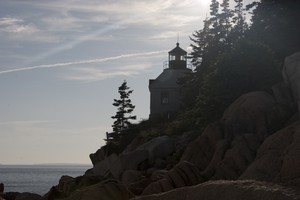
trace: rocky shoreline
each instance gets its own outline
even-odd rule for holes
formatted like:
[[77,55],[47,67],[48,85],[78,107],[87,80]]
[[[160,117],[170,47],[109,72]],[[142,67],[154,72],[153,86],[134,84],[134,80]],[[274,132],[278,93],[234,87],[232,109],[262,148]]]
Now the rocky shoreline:
[[94,166],[83,175],[75,178],[67,176],[62,176],[57,186],[52,187],[48,193],[43,196],[27,193],[4,193],[0,193],[1,199],[12,200],[53,200],[57,199],[72,200],[116,199],[121,200],[154,200],[158,199],[187,200],[198,199],[213,200],[222,199],[226,200],[243,199],[271,199],[290,200],[300,199],[300,147],[300,123],[299,119],[300,101],[300,52],[286,58],[282,73],[284,82],[273,85],[272,94],[260,91],[248,93],[240,97],[226,109],[221,119],[209,125],[197,138],[192,137],[194,133],[187,132],[177,136],[162,136],[151,138],[136,137],[126,149],[118,155],[114,154],[107,155],[103,147],[89,156]]

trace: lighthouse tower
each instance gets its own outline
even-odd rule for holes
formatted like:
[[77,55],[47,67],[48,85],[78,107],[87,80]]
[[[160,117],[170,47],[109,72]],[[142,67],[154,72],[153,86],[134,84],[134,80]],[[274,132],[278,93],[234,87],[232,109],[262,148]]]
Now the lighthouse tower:
[[180,87],[178,83],[179,78],[181,78],[192,72],[191,69],[187,68],[187,52],[179,47],[179,43],[177,43],[175,48],[169,51],[168,62],[162,73],[155,79],[149,79],[150,101],[150,119],[159,116],[164,116],[169,117],[177,111],[180,107]]

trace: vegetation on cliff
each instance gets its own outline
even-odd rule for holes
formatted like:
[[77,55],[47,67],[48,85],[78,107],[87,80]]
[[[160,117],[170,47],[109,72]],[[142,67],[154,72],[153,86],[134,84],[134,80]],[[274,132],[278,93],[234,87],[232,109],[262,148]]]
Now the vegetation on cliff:
[[[204,20],[204,25],[202,29],[194,32],[191,37],[192,47],[191,57],[195,72],[185,80],[181,80],[183,95],[183,106],[176,117],[171,120],[163,119],[158,119],[146,120],[131,127],[120,141],[120,146],[116,147],[110,148],[109,152],[120,152],[125,149],[131,140],[138,135],[151,138],[161,135],[176,135],[191,131],[195,136],[201,134],[202,130],[210,123],[220,118],[226,108],[238,97],[248,92],[261,90],[262,91],[271,92],[271,87],[276,83],[281,81],[281,67],[284,57],[295,51],[299,50],[299,39],[300,29],[297,23],[300,17],[299,11],[300,4],[293,1],[286,1],[278,0],[274,1],[264,0],[250,4],[245,6],[241,0],[235,0],[235,5],[233,9],[229,8],[228,0],[223,0],[222,3],[212,0],[210,8],[210,16]],[[250,22],[246,18],[246,14],[252,14]]]

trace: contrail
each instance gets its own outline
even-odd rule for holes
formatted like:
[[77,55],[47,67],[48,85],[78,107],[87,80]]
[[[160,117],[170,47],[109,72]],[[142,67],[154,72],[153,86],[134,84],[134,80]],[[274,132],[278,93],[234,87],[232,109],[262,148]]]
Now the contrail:
[[51,64],[38,65],[29,67],[18,68],[0,71],[0,74],[4,74],[22,71],[26,71],[30,70],[48,68],[52,68],[68,66],[72,65],[83,64],[97,63],[120,59],[124,58],[135,57],[152,55],[156,54],[163,53],[167,52],[167,50],[163,50],[161,51],[146,52],[142,53],[126,54],[117,56],[102,58],[93,59],[87,60],[78,61],[68,62],[57,63]]

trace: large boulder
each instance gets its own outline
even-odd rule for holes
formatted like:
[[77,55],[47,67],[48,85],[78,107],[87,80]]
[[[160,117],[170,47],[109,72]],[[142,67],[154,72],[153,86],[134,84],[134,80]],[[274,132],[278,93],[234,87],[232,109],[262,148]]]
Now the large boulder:
[[4,191],[4,184],[2,183],[0,183],[0,193],[3,193]]
[[41,198],[41,196],[37,194],[25,192],[23,193],[19,193],[21,194],[17,195],[15,200],[40,200]]
[[6,193],[1,193],[1,197],[5,199],[6,200],[15,200],[18,195],[22,193],[18,192],[4,192]]
[[100,183],[102,180],[98,177],[92,174],[91,175],[87,174],[84,174],[86,175],[76,177],[75,179],[76,181],[76,186],[78,187],[82,187],[89,186],[95,184]]
[[225,111],[221,120],[224,125],[224,129],[225,133],[228,138],[233,136],[242,134],[246,133],[250,133],[255,134],[263,140],[266,137],[275,131],[283,127],[285,121],[293,114],[287,112],[284,116],[282,111],[283,107],[279,104],[278,104],[274,97],[267,93],[260,91],[245,94],[240,97],[229,106]]
[[255,135],[251,134],[246,134],[236,137],[230,142],[229,140],[225,139],[219,142],[216,149],[215,153],[210,163],[207,167],[202,173],[202,176],[207,179],[220,180],[235,180],[246,170],[248,166],[255,158],[256,152],[261,142]]
[[300,121],[299,121],[277,132],[271,136],[266,139],[259,149],[255,160],[242,175],[239,179],[253,179],[263,181],[278,182],[296,186],[300,188],[300,168],[297,166],[300,166]]
[[139,135],[133,139],[130,143],[130,144],[126,146],[126,147],[122,153],[128,153],[133,151],[137,149],[138,147],[147,142],[151,139],[150,138],[142,136],[143,135]]
[[93,168],[93,174],[94,174],[100,178],[108,178],[111,176],[115,177],[115,178],[119,177],[123,169],[119,156],[118,156],[115,154],[111,154],[111,155],[107,157],[103,160],[97,163],[96,164]]
[[140,170],[141,164],[144,162],[146,162],[151,165],[151,164],[155,164],[155,161],[160,158],[164,158],[168,156],[174,152],[175,151],[175,147],[174,140],[171,138],[167,136],[160,136],[162,137],[157,137],[145,143],[144,143],[138,147],[133,151],[127,151],[119,155],[120,162],[124,172],[124,170]]
[[300,52],[298,52],[296,53],[291,55],[285,58],[285,60],[283,70],[283,77],[286,84],[289,85],[289,86],[291,90],[295,101],[298,105],[298,113],[300,110]]
[[300,199],[299,191],[294,190],[290,188],[286,188],[282,186],[268,183],[248,180],[246,181],[223,181],[214,181],[208,182],[194,186],[181,188],[177,189],[167,192],[159,194],[137,197],[131,200],[195,200],[199,199],[208,200],[242,200],[240,199],[247,200],[295,200]]
[[76,182],[75,178],[74,178],[70,176],[65,175],[60,178],[59,183],[56,187],[56,189],[60,192],[65,193],[63,194],[68,194],[72,192],[74,189],[75,191],[76,186]]
[[128,153],[124,153],[119,156],[120,158],[121,163],[123,167],[123,170],[136,170],[138,169],[140,164],[149,159],[149,155],[148,151],[142,149],[138,149],[136,150]]
[[202,135],[188,145],[186,149],[181,158],[181,161],[187,161],[195,164],[201,171],[205,169],[207,167],[211,160],[215,152],[217,145],[219,141],[223,140],[224,137],[221,125],[219,122],[215,122],[215,123],[208,125],[202,134]]
[[149,164],[154,164],[156,160],[160,158],[164,158],[171,154],[175,151],[175,147],[174,140],[167,136],[161,136],[163,137],[158,137],[151,140],[141,145],[133,151],[129,151],[127,150],[119,155],[112,154],[101,161],[97,162],[93,168],[93,174],[99,177],[104,178],[113,177],[111,178],[120,179],[122,174],[125,170],[138,170],[142,163],[146,162]]
[[143,177],[143,176],[141,172],[142,171],[132,170],[126,170],[122,175],[122,183],[126,186],[128,187],[129,186],[133,183],[134,183],[142,179]]
[[90,159],[94,167],[97,163],[98,163],[105,159],[106,155],[105,147],[106,146],[102,147],[99,149],[94,153],[90,154]]
[[198,184],[204,181],[204,180],[200,174],[200,172],[198,168],[193,164],[185,161],[178,163],[175,167],[164,175],[158,180],[152,183],[145,188],[142,194],[143,195],[147,195],[165,192],[177,188],[194,185]]
[[153,139],[148,142],[143,144],[136,149],[139,150],[144,150],[148,152],[149,156],[148,160],[153,163],[157,158],[163,158],[169,155],[175,151],[175,144],[173,139],[167,136],[160,136],[162,137],[157,137]]
[[74,192],[68,197],[63,199],[64,200],[100,200],[98,199],[105,200],[127,200],[133,197],[133,195],[121,184],[117,181],[110,180],[105,182],[97,184],[78,190]]
[[276,101],[273,96],[265,92],[251,92],[240,97],[230,106],[226,110],[221,120],[217,122],[210,124],[196,140],[188,145],[180,161],[187,161],[195,164],[201,172],[202,176],[206,179],[221,179],[236,180],[247,168],[255,158],[257,150],[264,139],[282,127],[292,114],[292,113]]

